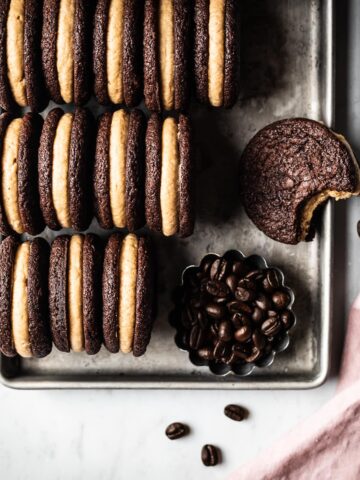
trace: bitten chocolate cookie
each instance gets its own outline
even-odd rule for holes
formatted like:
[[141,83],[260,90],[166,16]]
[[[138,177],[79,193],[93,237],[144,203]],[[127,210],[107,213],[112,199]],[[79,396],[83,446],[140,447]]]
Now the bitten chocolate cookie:
[[193,174],[191,148],[191,136],[189,120],[185,115],[180,115],[178,122],[173,116],[162,120],[159,114],[153,113],[148,122],[146,137],[146,170],[145,193],[145,208],[146,222],[150,229],[163,232],[166,236],[178,234],[183,237],[191,235],[194,228],[193,195]]
[[359,194],[360,190],[359,166],[350,147],[343,137],[336,134],[324,125],[309,119],[296,118],[278,121],[259,131],[248,144],[241,158],[240,174],[241,194],[243,203],[250,218],[260,230],[273,239],[284,243],[295,244],[307,238],[314,212],[319,205],[329,198],[342,199]]
[[47,242],[40,238],[20,243],[13,237],[9,236],[0,244],[0,350],[4,355],[12,357],[18,354],[23,357],[43,357],[51,353],[52,345],[48,320],[47,285],[47,280],[49,260],[49,248]]
[[42,62],[46,85],[52,100],[59,104],[66,103],[84,104],[90,98],[91,78],[91,38],[93,14],[93,4],[84,0],[43,0],[43,25],[41,46],[42,50]]
[[189,80],[188,75],[190,64],[189,59],[191,4],[190,0],[145,0],[144,35],[144,86],[145,104],[150,111],[175,110],[185,110],[189,101]]
[[134,110],[129,113],[124,110],[118,110],[114,112],[106,112],[99,118],[96,145],[94,174],[93,179],[96,216],[102,228],[109,229],[114,227],[121,228],[127,228],[132,232],[144,225],[144,198],[145,134],[146,123],[145,118],[140,110]]
[[142,43],[143,7],[142,3],[130,0],[99,0],[96,6],[93,39],[93,65],[95,94],[99,103],[104,104],[123,104],[129,107],[135,106],[141,101],[142,93]]
[[49,277],[49,295],[50,323],[53,340],[55,345],[60,351],[67,352],[71,351],[80,352],[84,350],[89,354],[96,354],[100,349],[102,341],[101,324],[101,307],[100,303],[101,295],[102,252],[100,241],[95,235],[89,234],[85,235],[60,236],[55,239],[51,247]]
[[88,226],[92,218],[91,199],[91,179],[93,152],[93,143],[91,134],[92,128],[92,117],[88,110],[79,107],[72,113],[65,113],[58,107],[49,112],[44,123],[40,139],[38,169],[40,200],[40,205],[46,225],[53,230],[58,230],[62,228],[72,228],[78,231],[84,231]]
[[9,112],[17,107],[29,107],[34,111],[40,111],[47,105],[48,99],[43,87],[40,44],[41,40],[42,8],[41,3],[36,0],[0,0],[0,107]]
[[117,353],[119,350],[124,353],[128,353],[132,351],[134,356],[140,356],[144,354],[150,339],[154,319],[153,304],[154,288],[153,271],[149,239],[130,234],[124,237],[118,234],[112,234],[109,239],[105,251],[104,257],[102,287],[103,303],[103,326],[104,344],[111,353]]
[[232,107],[237,98],[239,89],[240,51],[240,2],[236,0],[195,0],[194,19],[194,63],[196,94],[199,101],[216,107],[223,106],[227,108]]
[[21,234],[25,232],[34,235],[40,233],[45,227],[39,204],[37,173],[37,154],[42,125],[42,117],[34,113],[28,113],[22,118],[13,118],[9,113],[0,114],[0,148],[1,170],[0,178],[1,182],[0,209],[0,233],[4,235],[15,233]]

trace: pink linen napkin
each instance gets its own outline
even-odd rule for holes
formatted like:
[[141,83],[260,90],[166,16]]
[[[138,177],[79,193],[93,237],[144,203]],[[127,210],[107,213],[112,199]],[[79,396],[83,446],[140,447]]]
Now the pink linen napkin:
[[339,382],[336,395],[316,413],[304,421],[278,441],[269,449],[259,455],[256,459],[241,467],[230,476],[228,480],[360,480],[360,294],[352,306],[349,319],[342,363]]

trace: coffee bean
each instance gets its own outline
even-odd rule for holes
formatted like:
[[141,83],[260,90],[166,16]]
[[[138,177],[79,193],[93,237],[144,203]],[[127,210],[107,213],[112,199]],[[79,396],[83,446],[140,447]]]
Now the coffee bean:
[[181,323],[184,328],[189,329],[191,328],[192,324],[192,317],[190,309],[187,307],[181,311]]
[[253,310],[251,306],[250,306],[244,302],[238,301],[234,301],[227,303],[228,310],[232,313],[240,312],[249,315],[251,315]]
[[288,293],[284,291],[276,291],[272,296],[272,301],[276,308],[280,310],[285,308],[289,305],[290,301],[290,297]]
[[270,317],[276,317],[278,316],[278,312],[274,310],[268,310],[267,312],[267,316]]
[[248,273],[247,272],[246,278],[255,282],[259,281],[263,279],[264,275],[263,271],[259,269],[255,269],[257,270],[253,270]]
[[280,319],[286,329],[288,329],[294,324],[295,318],[292,312],[288,310],[286,310],[280,314]]
[[257,290],[257,286],[255,282],[252,280],[248,278],[242,278],[244,279],[240,279],[238,283],[238,287],[244,288],[248,290],[252,290],[255,291]]
[[213,354],[216,359],[221,359],[219,358],[224,357],[229,353],[229,349],[225,343],[220,340],[216,342],[213,352]]
[[257,306],[261,309],[265,311],[270,309],[271,307],[271,301],[267,296],[263,294],[259,294],[255,302]]
[[205,337],[204,332],[199,325],[194,325],[191,330],[190,333],[189,344],[192,350],[198,350],[203,344]]
[[234,332],[234,337],[238,342],[245,342],[250,338],[252,333],[250,328],[248,326],[244,326]]
[[252,339],[255,347],[259,350],[263,350],[266,344],[266,338],[261,334],[259,330],[255,330],[253,334],[252,335]]
[[165,433],[167,437],[171,440],[179,439],[180,438],[188,434],[189,432],[189,428],[185,425],[183,423],[177,422],[173,422],[175,423],[172,423],[166,428]]
[[251,350],[247,344],[234,343],[232,347],[232,351],[236,357],[240,358],[244,360],[251,354]]
[[244,360],[249,363],[250,363],[254,362],[260,358],[262,354],[262,352],[258,349],[255,346],[252,350],[251,354]]
[[266,275],[265,279],[263,281],[263,287],[265,291],[270,292],[271,292],[277,289],[281,284],[281,280],[279,272],[275,269],[268,269]]
[[213,336],[217,339],[218,337],[219,324],[217,323],[212,323],[210,327],[210,330]]
[[223,258],[217,258],[213,263],[210,269],[210,279],[213,280],[220,280],[220,281],[225,277],[227,270],[228,262]]
[[238,300],[245,302],[251,302],[255,299],[256,295],[255,291],[246,289],[241,287],[238,287],[235,292],[235,298]]
[[217,297],[225,297],[228,295],[229,291],[228,287],[225,283],[215,280],[211,280],[207,282],[206,287],[206,291],[211,295]]
[[222,321],[219,325],[218,333],[219,339],[223,341],[223,342],[227,342],[231,340],[232,338],[232,326],[230,321],[224,320],[226,321]]
[[238,278],[233,273],[226,278],[226,283],[230,290],[230,291],[234,293],[236,289],[238,282]]
[[224,306],[219,305],[215,303],[210,303],[206,305],[205,309],[207,314],[211,317],[216,319],[220,319],[226,315],[226,310]]
[[214,261],[217,257],[214,255],[206,255],[201,262],[200,266],[200,270],[206,275],[208,275],[210,271],[212,265]]
[[208,324],[208,319],[205,314],[201,311],[198,311],[196,315],[197,322],[201,329],[205,330]]
[[229,354],[227,356],[223,357],[221,357],[221,361],[226,364],[229,365],[231,365],[235,363],[237,359],[236,354],[235,356],[234,352],[229,352]]
[[272,317],[268,319],[262,324],[261,329],[262,333],[268,337],[271,337],[275,335],[280,332],[281,328],[281,324],[279,320],[275,317]]
[[218,464],[219,460],[219,455],[218,448],[213,445],[209,444],[202,446],[201,457],[202,461],[205,466],[214,466]]
[[243,325],[243,319],[244,315],[238,312],[235,312],[231,317],[231,321],[233,325],[234,328],[237,329],[241,328]]
[[214,358],[213,355],[212,349],[209,347],[202,347],[204,348],[200,348],[197,352],[197,355],[202,359],[206,360],[210,360]]
[[261,322],[264,318],[265,313],[264,312],[262,309],[257,306],[255,306],[252,315],[252,320],[257,323]]
[[232,268],[232,272],[239,278],[245,276],[249,269],[244,261],[239,260],[234,262]]
[[243,421],[247,416],[247,410],[240,406],[239,405],[229,404],[224,409],[224,414],[229,418],[235,421]]

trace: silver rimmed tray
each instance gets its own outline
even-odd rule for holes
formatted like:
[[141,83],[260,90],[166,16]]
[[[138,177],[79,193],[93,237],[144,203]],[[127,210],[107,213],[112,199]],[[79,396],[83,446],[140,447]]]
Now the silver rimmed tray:
[[[237,172],[241,152],[247,142],[258,129],[275,120],[286,117],[303,116],[320,120],[331,126],[333,122],[333,0],[314,0],[307,2],[300,0],[245,0],[242,4],[242,77],[241,94],[237,104],[231,111],[217,111],[194,105],[191,111],[196,142],[197,222],[194,235],[187,239],[153,237],[157,250],[158,276],[158,315],[149,349],[144,357],[136,359],[130,355],[110,354],[103,349],[94,357],[83,354],[63,354],[54,350],[47,358],[39,360],[1,359],[1,382],[13,388],[199,388],[206,389],[293,388],[310,388],[321,384],[326,378],[329,367],[329,336],[331,320],[331,288],[333,209],[329,202],[318,217],[318,226],[314,241],[296,246],[285,246],[268,239],[251,224],[239,204]],[[271,366],[255,370],[247,377],[226,376],[220,377],[211,374],[207,368],[194,367],[174,343],[174,331],[168,322],[168,315],[172,308],[171,293],[181,280],[181,273],[187,265],[197,264],[207,252],[221,253],[231,249],[239,249],[246,255],[257,254],[265,257],[270,264],[279,267],[285,274],[287,283],[294,291],[296,299],[294,306],[297,322],[291,333],[290,347],[284,352],[279,353]],[[94,222],[89,230],[104,235]],[[49,239],[58,234],[46,230],[44,236]],[[95,114],[101,111],[90,103]]]

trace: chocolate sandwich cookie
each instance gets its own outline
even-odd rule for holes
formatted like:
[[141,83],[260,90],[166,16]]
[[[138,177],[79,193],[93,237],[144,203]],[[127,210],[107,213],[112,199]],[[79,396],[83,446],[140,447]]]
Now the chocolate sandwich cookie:
[[34,111],[39,111],[46,107],[48,99],[43,90],[43,82],[41,64],[41,53],[40,46],[41,40],[42,8],[41,3],[36,0],[0,0],[0,107],[9,112],[17,107],[29,107]]
[[185,110],[189,101],[189,61],[191,2],[187,0],[145,0],[144,35],[144,86],[145,104],[150,111],[174,110]]
[[346,140],[322,124],[308,119],[296,118],[278,121],[259,131],[248,144],[242,156],[240,166],[240,180],[242,201],[250,218],[260,230],[273,239],[288,244],[295,244],[302,240],[307,239],[313,215],[317,207],[329,198],[344,199],[360,193],[360,181],[359,166]]
[[71,351],[78,352],[85,350],[87,354],[96,354],[100,349],[102,341],[101,324],[101,289],[102,251],[99,238],[91,234],[86,235],[60,236],[55,239],[51,247],[49,277],[49,297],[50,323],[53,341],[55,345],[60,351],[67,352]]
[[144,354],[150,339],[154,317],[153,307],[154,289],[153,271],[149,239],[131,234],[123,237],[119,234],[112,234],[109,239],[105,250],[103,268],[102,288],[103,302],[103,333],[105,346],[112,353],[122,352],[127,354],[132,351],[134,356],[140,356]]
[[9,236],[0,244],[0,352],[11,357],[17,354],[23,357],[43,357],[51,353],[52,345],[48,319],[48,308],[47,281],[49,261],[49,248],[47,242],[40,238],[20,243],[13,236]]
[[96,7],[93,37],[93,65],[95,94],[99,103],[104,104],[123,104],[129,107],[135,106],[141,101],[142,93],[142,41],[143,7],[142,3],[130,0],[98,0]]
[[240,2],[236,0],[195,0],[194,21],[195,30],[194,35],[194,63],[196,94],[199,101],[216,107],[231,107],[235,102],[239,92],[240,46]]
[[91,39],[93,12],[93,4],[84,0],[43,0],[43,25],[41,46],[42,50],[42,62],[46,86],[52,100],[59,104],[66,103],[84,104],[90,98],[91,66]]
[[64,113],[62,109],[56,108],[50,111],[45,120],[40,139],[38,167],[40,202],[41,209],[47,226],[55,231],[63,228],[72,228],[78,231],[86,230],[92,218],[91,200],[91,188],[89,179],[91,179],[93,151],[91,134],[92,128],[92,117],[88,110],[79,107],[72,113]]
[[150,229],[161,232],[167,236],[178,234],[183,237],[191,235],[194,228],[192,163],[191,146],[191,136],[189,119],[184,115],[180,115],[178,121],[170,116],[163,121],[159,114],[153,113],[149,119],[146,134],[146,169],[145,192],[145,210],[146,222]]
[[134,231],[144,225],[144,196],[145,134],[146,122],[144,116],[140,110],[134,110],[129,113],[124,110],[118,110],[114,112],[106,112],[99,118],[96,143],[95,162],[93,181],[96,216],[102,228],[109,229],[114,227],[123,228]]
[[13,118],[9,113],[3,113],[0,117],[0,148],[1,170],[0,176],[1,184],[0,207],[0,233],[4,235],[15,233],[21,234],[25,232],[34,235],[40,233],[45,227],[39,204],[37,173],[37,154],[42,125],[42,117],[34,113],[28,113],[22,118]]

